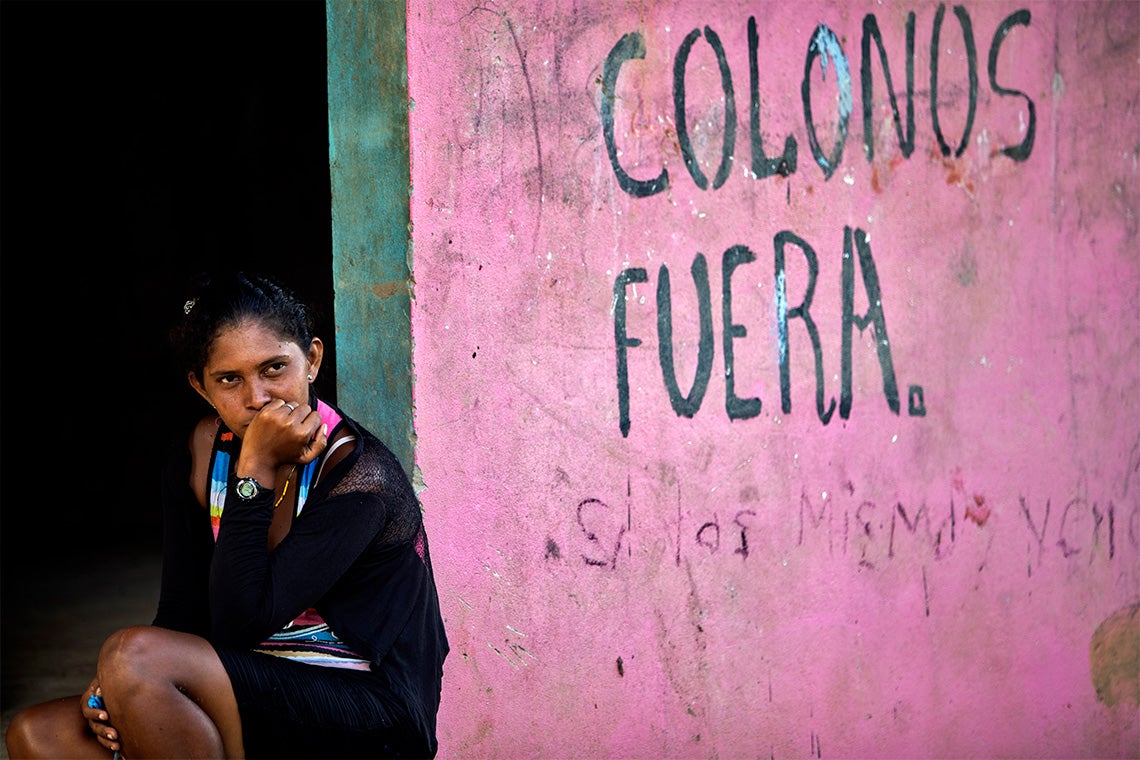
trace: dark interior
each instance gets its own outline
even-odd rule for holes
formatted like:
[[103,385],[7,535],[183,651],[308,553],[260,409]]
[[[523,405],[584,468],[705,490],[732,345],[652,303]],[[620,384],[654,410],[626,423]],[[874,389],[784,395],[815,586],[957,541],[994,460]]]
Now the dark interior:
[[96,568],[99,557],[134,545],[157,546],[160,540],[159,471],[164,452],[190,422],[208,410],[168,360],[165,332],[183,304],[184,284],[193,272],[223,266],[275,273],[318,308],[318,332],[329,347],[317,392],[335,402],[335,370],[324,2],[46,2],[6,0],[0,4],[0,259],[2,469],[0,473],[0,526],[5,624],[29,576],[77,555]]

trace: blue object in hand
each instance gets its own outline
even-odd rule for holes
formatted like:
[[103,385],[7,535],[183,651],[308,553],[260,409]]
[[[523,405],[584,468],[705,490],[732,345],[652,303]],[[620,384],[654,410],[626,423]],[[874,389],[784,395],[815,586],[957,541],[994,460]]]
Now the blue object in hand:
[[93,693],[89,698],[87,702],[88,707],[95,709],[105,709],[105,703],[99,695]]

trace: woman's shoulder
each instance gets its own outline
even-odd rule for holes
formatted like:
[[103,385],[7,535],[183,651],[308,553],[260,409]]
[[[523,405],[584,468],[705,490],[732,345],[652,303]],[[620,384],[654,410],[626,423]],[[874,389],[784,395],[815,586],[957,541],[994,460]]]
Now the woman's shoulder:
[[356,433],[346,421],[342,419],[341,423],[330,433],[318,474],[318,480],[326,473],[333,470],[351,454],[355,451],[358,446]]
[[192,433],[196,436],[208,437],[212,440],[220,425],[220,418],[215,414],[202,416],[192,427]]
[[359,421],[342,413],[342,420],[336,431],[336,438],[345,437],[351,438],[354,443],[353,449],[359,450],[359,454],[366,461],[379,459],[386,466],[399,465],[393,453],[381,439]]
[[214,415],[206,415],[194,424],[189,434],[188,447],[192,460],[197,467],[203,467],[209,461],[220,425],[220,419]]
[[352,445],[343,445],[343,459],[351,459],[346,466],[354,472],[353,482],[364,491],[376,491],[390,497],[398,493],[406,494],[414,499],[414,491],[402,465],[391,449],[376,435],[358,420],[339,410],[342,419],[330,441],[330,445],[343,437],[350,437]]

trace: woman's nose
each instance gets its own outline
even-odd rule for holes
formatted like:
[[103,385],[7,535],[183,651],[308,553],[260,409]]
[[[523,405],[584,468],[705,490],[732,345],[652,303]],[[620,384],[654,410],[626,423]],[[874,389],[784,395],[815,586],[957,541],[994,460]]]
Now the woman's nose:
[[248,390],[247,405],[249,408],[259,410],[267,404],[273,397],[267,385],[256,381],[251,381],[247,386]]

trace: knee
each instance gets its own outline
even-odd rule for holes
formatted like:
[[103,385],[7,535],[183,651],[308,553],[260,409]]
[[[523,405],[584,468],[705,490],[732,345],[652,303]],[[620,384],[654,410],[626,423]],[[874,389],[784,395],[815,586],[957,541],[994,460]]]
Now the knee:
[[5,745],[9,758],[29,757],[28,748],[30,744],[34,725],[28,716],[29,708],[21,711],[12,717],[5,735]]
[[[48,720],[46,712],[40,704],[22,710],[11,718],[5,737],[5,746],[8,757],[14,760],[21,758],[46,757],[44,750],[45,742],[51,735],[52,729],[47,724]],[[74,710],[78,714],[79,708],[77,703]]]
[[105,641],[100,651],[98,662],[99,679],[104,691],[122,695],[130,693],[131,687],[153,670],[156,653],[161,650],[162,630],[148,626],[131,626],[112,633]]

